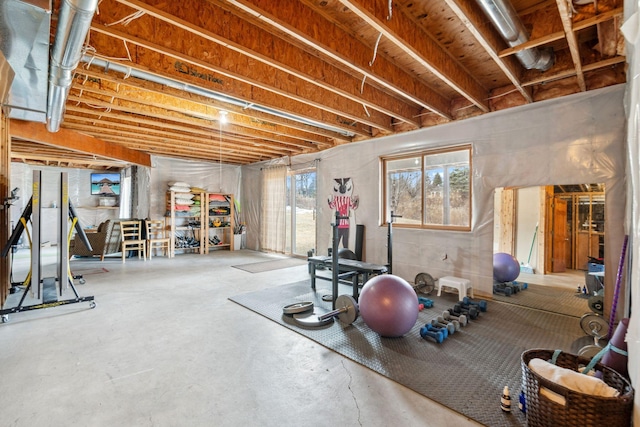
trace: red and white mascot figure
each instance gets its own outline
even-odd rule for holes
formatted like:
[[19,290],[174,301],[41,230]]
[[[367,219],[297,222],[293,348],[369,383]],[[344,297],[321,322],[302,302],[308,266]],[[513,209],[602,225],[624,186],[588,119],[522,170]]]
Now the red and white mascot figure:
[[359,196],[352,196],[353,190],[353,186],[351,178],[337,178],[333,189],[334,193],[328,200],[329,207],[338,211],[340,217],[346,217],[339,220],[338,227],[338,246],[342,240],[343,248],[348,248],[350,221],[348,217],[350,217],[351,211],[357,209],[359,202]]

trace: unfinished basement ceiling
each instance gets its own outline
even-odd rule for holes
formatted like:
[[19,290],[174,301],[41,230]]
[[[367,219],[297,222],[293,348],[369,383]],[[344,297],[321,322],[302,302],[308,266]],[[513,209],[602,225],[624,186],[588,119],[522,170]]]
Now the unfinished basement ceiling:
[[[291,1],[255,0],[100,0],[86,42],[84,59],[76,70],[60,128],[154,155],[236,165],[324,150],[334,146],[418,129],[626,82],[624,44],[620,31],[623,15],[622,0],[515,0],[509,1],[465,0],[314,0]],[[507,41],[482,8],[502,7],[511,4],[518,26],[524,30],[515,43]],[[18,143],[15,137],[12,150],[15,161],[39,162],[32,143]],[[525,67],[527,55],[547,55],[546,70]],[[75,151],[72,164],[96,167],[94,155]],[[50,34],[55,34],[59,2],[54,2]],[[57,161],[64,162],[68,152],[57,146]],[[220,123],[224,111],[227,123]]]

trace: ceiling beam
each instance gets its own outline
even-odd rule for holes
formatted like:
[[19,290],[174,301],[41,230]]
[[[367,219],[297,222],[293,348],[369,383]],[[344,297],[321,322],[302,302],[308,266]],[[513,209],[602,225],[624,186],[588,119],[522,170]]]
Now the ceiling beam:
[[[217,128],[222,109],[185,99],[177,99],[170,95],[162,93],[156,93],[130,86],[126,82],[122,84],[76,78],[72,88],[82,92],[88,92],[113,97],[113,100],[127,101],[178,113],[192,117],[200,118],[215,123]],[[239,134],[248,134],[255,137],[261,137],[265,134],[280,137],[291,138],[292,141],[298,141],[303,147],[319,147],[327,148],[334,146],[327,139],[320,136],[286,128],[277,125],[261,124],[254,123],[245,116],[237,116],[233,114],[228,114],[226,127],[234,126],[244,130]]]
[[345,132],[345,139],[351,141],[351,135],[371,137],[371,128],[337,114],[333,114],[319,108],[288,98],[283,97],[243,82],[228,78],[195,65],[181,61],[154,51],[150,51],[140,46],[136,47],[134,51],[136,62],[125,59],[130,51],[126,43],[114,42],[114,38],[92,30],[91,37],[91,44],[96,50],[95,57],[108,59],[110,63],[119,65],[123,67],[146,71],[153,70],[153,75],[197,87],[243,102],[248,106],[255,104],[265,107],[286,116],[292,116],[291,110],[296,112],[293,116],[305,119],[309,122],[328,125],[337,132]]
[[572,21],[566,0],[556,0],[557,5],[571,55],[574,67],[578,85],[581,91],[586,91],[586,84],[582,67],[579,48],[576,36],[573,30],[573,26]]
[[[130,129],[134,128],[140,130],[142,125],[146,134],[158,133],[165,136],[168,145],[172,140],[179,143],[181,138],[172,138],[177,134],[184,138],[190,138],[194,140],[213,140],[214,136],[210,129],[185,126],[170,122],[162,122],[144,119],[125,113],[96,111],[92,108],[73,105],[67,105],[67,116],[72,120],[93,123],[102,126],[110,126],[116,129]],[[224,137],[226,141],[236,144],[239,150],[247,145],[253,151],[253,147],[260,146],[260,151],[266,154],[284,155],[301,154],[309,151],[275,142],[266,142],[262,140],[225,133]],[[145,136],[139,136],[139,140]]]
[[533,103],[533,97],[531,89],[523,86],[520,81],[521,67],[515,59],[510,57],[505,58],[501,58],[498,53],[499,49],[498,46],[503,46],[504,43],[495,32],[485,30],[482,24],[486,19],[479,10],[471,7],[471,2],[464,0],[444,0],[447,5],[458,17],[479,43],[494,61],[512,83],[517,91],[523,96],[527,103]]
[[[187,149],[192,144],[206,146],[210,147],[215,144],[216,148],[221,144],[220,137],[202,137],[195,136],[195,132],[181,132],[168,126],[166,128],[153,129],[149,127],[145,127],[145,141],[152,138],[164,141],[168,144],[170,141]],[[281,156],[299,154],[303,151],[292,150],[288,147],[280,147],[275,144],[258,141],[250,141],[246,138],[239,138],[232,134],[224,133],[222,139],[222,146],[232,149],[237,152],[244,153],[253,154],[258,151],[266,155]],[[96,125],[99,125],[99,129],[105,129],[106,132],[120,132],[122,135],[131,134],[134,139],[141,142],[140,131],[140,126],[121,122],[116,122],[109,120],[105,117],[95,117],[72,114],[68,116],[70,120],[64,124],[70,128],[75,128],[79,124],[93,126],[92,132],[96,130]],[[255,148],[260,146],[260,151]]]
[[[323,61],[319,58],[245,20],[207,2],[196,3],[192,0],[183,0],[179,2],[166,2],[162,0],[116,0],[119,2],[193,34],[211,41],[231,50],[284,72],[293,75],[307,82],[359,103],[365,106],[419,127],[419,108],[408,104],[390,96],[379,89],[370,85],[361,86],[360,81],[350,74]],[[224,19],[212,19],[224,15]]]
[[488,112],[489,108],[487,100],[488,91],[484,88],[465,70],[458,63],[455,58],[451,57],[433,38],[402,13],[389,14],[388,10],[389,0],[340,0],[340,2],[414,60],[484,112]]
[[[206,43],[206,48],[192,48],[203,44],[202,39],[178,45],[172,44],[175,49],[132,35],[134,31],[132,26],[125,27],[130,33],[99,24],[94,21],[91,27],[92,31],[132,44],[168,57],[185,65],[191,64],[209,72],[217,73],[223,81],[230,79],[250,86],[250,93],[259,88],[272,95],[278,95],[331,113],[335,120],[328,125],[337,126],[338,116],[370,126],[392,132],[392,118],[375,110],[369,112],[360,104],[344,98],[339,98],[326,90],[310,84],[294,76],[275,70],[216,44]],[[197,38],[175,27],[172,31],[174,37],[184,40]],[[143,57],[137,56],[134,61],[139,64]],[[153,67],[159,66],[154,60]]]
[[[545,45],[565,38],[565,31],[558,31],[520,44],[516,46],[500,51],[498,55],[502,58],[519,52],[528,49]],[[578,22],[572,25],[572,29],[574,33],[618,17],[623,14],[623,8],[617,8]]]
[[[68,100],[72,102],[81,102],[91,106],[99,107],[110,111],[114,110],[142,116],[152,117],[158,120],[173,122],[187,125],[200,127],[207,130],[212,135],[218,128],[217,119],[214,125],[211,119],[201,118],[192,116],[182,113],[151,106],[145,103],[143,99],[132,100],[120,99],[112,99],[111,93],[102,93],[98,90],[91,88],[87,88],[81,94],[73,90],[70,93]],[[257,130],[249,131],[244,128],[230,124],[225,125],[227,131],[256,138],[260,138],[264,140],[277,142],[302,149],[309,149],[316,150],[317,146],[315,144],[281,135],[277,135]]]
[[40,123],[11,119],[10,122],[9,132],[11,136],[25,140],[54,146],[70,150],[94,155],[121,161],[127,163],[150,167],[151,165],[150,156],[142,151],[132,150],[117,144],[113,144],[69,130],[62,129],[55,133],[48,132],[44,124]]
[[[424,83],[383,57],[379,57],[370,65],[373,54],[372,48],[364,44],[358,39],[326,19],[320,14],[299,1],[281,2],[270,0],[228,0],[224,3],[230,3],[279,31],[283,32],[303,44],[313,49],[381,86],[386,88],[400,97],[408,100],[447,119],[452,119],[449,101]],[[208,0],[217,4],[222,3],[217,0]]]
[[89,69],[82,67],[75,70],[76,76],[84,76],[88,79],[93,79],[100,83],[109,82],[119,89],[123,85],[148,92],[174,97],[179,102],[186,101],[204,107],[211,107],[229,112],[228,121],[232,123],[243,124],[247,127],[284,134],[285,133],[290,137],[317,143],[320,147],[329,148],[336,144],[332,141],[336,139],[351,143],[351,139],[340,133],[324,129],[259,111],[255,110],[248,104],[244,107],[228,104],[206,96],[186,92],[179,89],[129,76],[128,78],[120,77],[114,70],[101,70],[93,65]]

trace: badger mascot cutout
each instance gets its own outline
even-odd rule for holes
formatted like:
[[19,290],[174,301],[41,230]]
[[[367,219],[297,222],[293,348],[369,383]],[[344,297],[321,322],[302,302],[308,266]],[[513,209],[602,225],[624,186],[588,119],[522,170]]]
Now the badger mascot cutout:
[[351,213],[351,210],[357,209],[359,202],[359,196],[352,196],[353,190],[353,184],[350,178],[336,178],[332,194],[328,200],[329,207],[338,211],[339,216],[348,218],[338,220],[338,247],[341,240],[343,248],[348,248],[349,239],[350,223],[349,217]]

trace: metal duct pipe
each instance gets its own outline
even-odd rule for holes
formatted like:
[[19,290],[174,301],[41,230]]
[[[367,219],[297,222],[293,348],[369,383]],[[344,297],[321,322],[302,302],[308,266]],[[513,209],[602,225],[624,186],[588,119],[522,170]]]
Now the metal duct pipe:
[[72,82],[73,74],[81,58],[83,45],[90,27],[92,19],[97,7],[98,0],[62,0],[59,13],[56,33],[51,53],[47,110],[47,129],[51,132],[57,132],[61,124],[66,102]]
[[[516,11],[508,0],[476,0],[480,6],[510,47],[516,46],[530,40],[525,28],[518,16]],[[515,54],[525,68],[530,69],[538,69],[544,71],[548,70],[554,63],[554,56],[552,50],[543,50],[536,48],[526,49]]]
[[218,101],[227,103],[247,109],[251,109],[308,125],[320,128],[341,134],[350,137],[355,135],[342,129],[329,126],[322,123],[276,110],[266,107],[244,101],[209,90],[147,72],[128,67],[102,59],[94,57],[88,55],[84,55],[81,60],[84,63],[88,63],[107,70],[111,70],[144,80],[160,84],[186,92],[210,98]]

